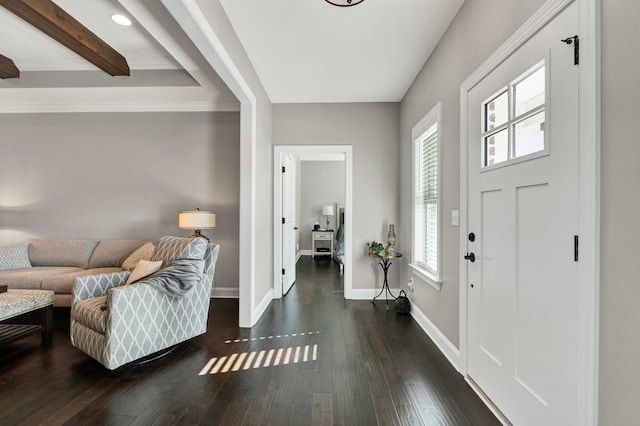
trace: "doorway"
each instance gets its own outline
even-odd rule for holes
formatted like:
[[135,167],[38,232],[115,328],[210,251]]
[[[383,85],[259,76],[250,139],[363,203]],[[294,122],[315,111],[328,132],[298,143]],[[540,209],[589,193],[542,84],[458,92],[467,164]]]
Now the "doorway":
[[581,114],[588,111],[579,100],[589,97],[589,87],[581,86],[590,67],[575,66],[574,46],[568,46],[567,39],[586,31],[580,24],[580,2],[550,1],[535,17],[461,85],[461,208],[464,220],[461,232],[461,247],[465,260],[461,265],[460,331],[462,370],[468,381],[485,396],[514,424],[593,424],[593,395],[596,376],[589,345],[597,335],[589,320],[596,314],[588,300],[593,280],[583,279],[594,264],[593,253],[581,249],[582,241],[593,242],[597,229],[590,219],[598,207],[589,203],[598,189],[582,185],[595,179],[595,162],[582,153],[589,152],[591,139],[582,131],[590,126],[580,120]]
[[283,201],[288,198],[283,192],[285,179],[281,170],[288,158],[327,158],[344,161],[345,176],[344,181],[344,225],[343,234],[344,248],[343,265],[344,297],[347,299],[351,298],[352,288],[352,231],[351,226],[352,182],[352,147],[348,145],[292,145],[290,146],[274,146],[274,228],[273,232],[274,238],[274,298],[281,298],[290,287],[290,283],[285,280],[287,274],[282,274],[284,262],[289,258],[289,251],[285,254],[284,249],[291,250],[291,245],[285,248],[286,217],[283,225],[284,212]]

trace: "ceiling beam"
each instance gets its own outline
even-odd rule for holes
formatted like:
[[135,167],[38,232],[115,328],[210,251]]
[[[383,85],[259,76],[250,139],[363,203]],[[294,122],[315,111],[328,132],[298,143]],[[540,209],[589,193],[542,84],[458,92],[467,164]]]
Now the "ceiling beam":
[[125,58],[109,45],[70,15],[50,0],[0,0],[0,5],[87,60],[111,75],[130,75],[130,70]]
[[19,70],[11,59],[0,54],[0,79],[13,78],[18,78],[20,74]]

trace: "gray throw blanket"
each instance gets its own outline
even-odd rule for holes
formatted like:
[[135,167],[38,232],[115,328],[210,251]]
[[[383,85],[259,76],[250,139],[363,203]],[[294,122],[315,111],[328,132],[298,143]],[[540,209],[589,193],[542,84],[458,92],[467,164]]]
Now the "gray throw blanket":
[[180,298],[184,297],[201,279],[204,268],[204,259],[179,259],[174,261],[164,268],[140,281],[149,284],[161,292],[169,296]]

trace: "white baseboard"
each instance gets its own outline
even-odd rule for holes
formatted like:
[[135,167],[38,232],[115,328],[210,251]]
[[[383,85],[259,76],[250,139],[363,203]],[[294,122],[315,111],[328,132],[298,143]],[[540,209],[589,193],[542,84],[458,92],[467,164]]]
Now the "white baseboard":
[[238,287],[220,287],[216,286],[215,288],[212,288],[212,293],[211,298],[239,298],[239,291]]
[[[349,298],[353,300],[371,300],[375,297],[380,293],[380,289],[352,289],[351,293]],[[396,296],[399,294],[400,289],[390,289],[391,293]],[[377,300],[381,300],[384,301],[385,294],[383,292]],[[395,302],[392,298],[388,296],[391,302]]]
[[481,389],[473,380],[468,377],[465,377],[465,380],[469,385],[472,389],[485,404],[489,409],[497,418],[504,426],[510,426],[512,425],[506,417],[494,404],[484,393]]
[[297,263],[301,257],[302,255],[302,251],[298,251],[296,255],[296,257],[295,262]]
[[450,362],[457,371],[460,372],[460,355],[459,351],[433,323],[428,318],[425,314],[412,303],[411,308],[411,315],[422,329],[431,339]]
[[263,314],[268,307],[272,301],[274,297],[274,291],[272,287],[260,302],[256,308],[254,309],[252,318],[256,320],[253,323],[257,322],[257,319],[261,318]]
[[302,255],[307,256],[312,256],[312,250],[300,250],[300,252],[299,252],[302,257]]

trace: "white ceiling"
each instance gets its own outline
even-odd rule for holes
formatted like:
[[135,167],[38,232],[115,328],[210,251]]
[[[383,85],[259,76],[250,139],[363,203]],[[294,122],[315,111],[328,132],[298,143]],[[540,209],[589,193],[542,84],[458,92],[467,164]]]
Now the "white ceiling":
[[[335,7],[323,0],[208,0],[220,1],[273,103],[318,102],[362,102],[397,101],[401,99],[464,1],[460,0],[367,0],[354,7]],[[53,0],[62,8],[123,55],[131,68],[131,77],[112,77],[4,9],[0,6],[0,54],[11,58],[22,72],[20,78],[0,80],[0,112],[133,111],[238,111],[240,103],[199,53],[159,0]],[[121,12],[135,23],[130,27],[123,27],[111,22],[110,15]]]
[[[114,48],[127,59],[132,76],[110,76],[76,54],[42,33],[0,6],[0,54],[12,59],[21,72],[20,78],[0,80],[0,112],[135,111],[239,111],[239,102],[199,53],[159,0],[55,0],[55,3]],[[124,14],[133,21],[133,25],[127,28],[116,24],[109,18],[116,13]]]
[[220,0],[268,94],[274,103],[400,101],[465,0],[366,0],[356,6],[336,7],[323,0]]

